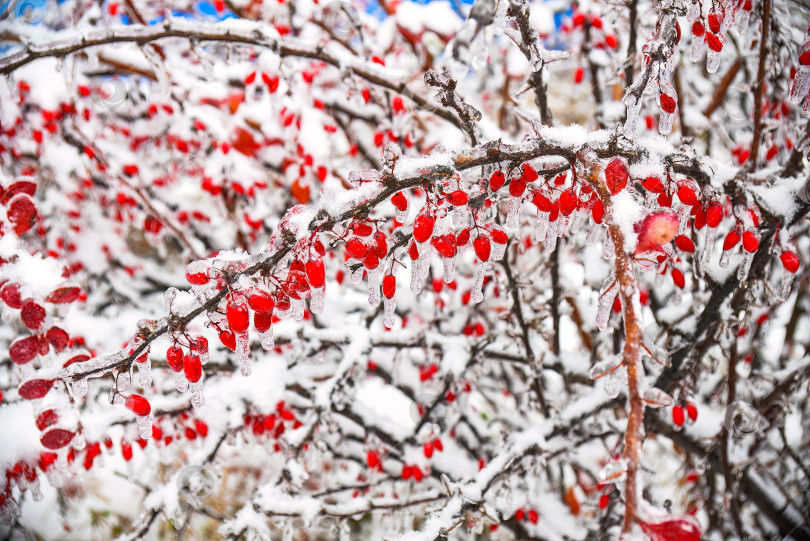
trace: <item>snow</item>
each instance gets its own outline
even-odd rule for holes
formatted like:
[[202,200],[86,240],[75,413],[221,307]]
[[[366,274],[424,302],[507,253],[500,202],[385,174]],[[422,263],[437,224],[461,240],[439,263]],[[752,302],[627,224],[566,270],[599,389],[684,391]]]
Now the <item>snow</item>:
[[634,228],[637,223],[643,219],[643,209],[636,199],[626,189],[611,197],[611,217],[614,223],[620,228],[624,238],[624,248],[625,252],[633,252],[638,243],[637,238],[637,234]]
[[6,403],[0,404],[0,424],[3,428],[3,442],[0,446],[0,471],[4,471],[13,466],[16,461],[23,457],[34,456],[43,450],[38,437],[39,432],[34,423],[35,415],[32,401],[20,401],[12,404]]

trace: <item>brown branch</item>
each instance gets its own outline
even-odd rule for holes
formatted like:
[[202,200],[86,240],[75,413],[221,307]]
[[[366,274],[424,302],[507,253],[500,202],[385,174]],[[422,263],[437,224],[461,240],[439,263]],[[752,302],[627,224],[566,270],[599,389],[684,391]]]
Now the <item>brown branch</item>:
[[762,9],[762,26],[756,87],[754,94],[754,130],[752,142],[751,156],[751,160],[749,164],[750,170],[756,170],[762,133],[762,102],[767,69],[766,62],[768,50],[768,45],[770,25],[771,7],[771,0],[763,0]]
[[708,105],[703,111],[703,115],[708,117],[723,103],[726,94],[733,80],[739,71],[743,63],[742,58],[739,56],[725,74],[716,88]]

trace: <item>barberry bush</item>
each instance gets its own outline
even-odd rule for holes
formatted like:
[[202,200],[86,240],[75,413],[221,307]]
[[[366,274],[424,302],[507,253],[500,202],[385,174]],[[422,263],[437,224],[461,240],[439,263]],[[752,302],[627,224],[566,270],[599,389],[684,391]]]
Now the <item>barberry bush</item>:
[[340,0],[89,1],[15,0],[0,7],[0,301],[0,535],[14,539],[230,539],[589,540],[810,539],[810,307],[808,291],[810,44],[807,5],[792,0],[677,0],[577,3],[512,0],[354,3]]

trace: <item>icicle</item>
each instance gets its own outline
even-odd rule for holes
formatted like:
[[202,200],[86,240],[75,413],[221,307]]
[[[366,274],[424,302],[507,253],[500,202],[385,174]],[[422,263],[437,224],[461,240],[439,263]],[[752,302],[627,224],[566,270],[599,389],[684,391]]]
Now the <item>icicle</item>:
[[700,9],[699,5],[695,1],[690,7],[687,13],[687,19],[689,22],[693,22],[699,18],[700,14]]
[[602,258],[608,261],[612,260],[615,254],[613,243],[610,238],[606,237],[602,245]]
[[699,276],[703,277],[706,269],[711,258],[715,243],[717,231],[716,228],[707,227],[703,229],[708,229],[705,234],[705,239],[699,255],[699,264],[698,266]]
[[628,94],[624,100],[624,102],[627,108],[627,116],[624,128],[624,135],[629,139],[633,139],[634,137],[640,113],[641,104],[634,94]]
[[200,359],[202,365],[206,365],[210,357],[208,348],[207,341],[200,344],[200,341],[195,343],[194,351],[199,355]]
[[291,299],[291,311],[292,319],[296,321],[300,321],[303,319],[305,311],[305,303],[304,299]]
[[325,290],[325,286],[318,288],[312,288],[310,294],[311,292],[310,303],[309,302],[310,311],[314,314],[319,314],[323,311],[324,307]]
[[188,382],[184,375],[182,371],[178,372],[174,372],[173,374],[175,386],[176,390],[180,392],[185,392],[188,388]]
[[500,244],[496,242],[491,242],[491,252],[490,259],[496,261],[500,261],[503,257],[505,253],[506,247],[506,243]]
[[754,253],[743,250],[741,260],[738,268],[737,275],[737,279],[742,282],[746,281],[754,257]]
[[750,10],[741,9],[743,10],[739,10],[737,19],[738,29],[741,38],[741,42],[747,42],[747,38],[749,29]]
[[422,289],[422,281],[419,276],[418,265],[419,265],[418,260],[414,260],[412,264],[411,273],[410,290],[415,294],[419,294]]
[[476,275],[471,296],[471,302],[475,303],[479,303],[484,300],[483,291],[483,285],[485,274],[487,269],[488,263],[484,262],[479,262],[477,265]]
[[803,104],[802,111],[803,115],[807,116],[810,115],[810,94],[809,92]]
[[271,351],[274,347],[274,337],[272,327],[267,330],[258,334],[260,342],[264,351]]
[[152,435],[152,415],[141,416],[137,417],[136,420],[138,425],[140,438],[146,440],[151,439]]
[[72,387],[74,397],[78,398],[82,398],[86,396],[88,391],[88,381],[86,377],[74,381]]
[[556,234],[557,237],[565,237],[568,232],[571,222],[570,217],[566,216],[560,216],[557,221]]
[[596,244],[598,238],[601,232],[602,226],[598,224],[593,224],[590,228],[586,237],[586,242],[585,240],[586,245],[591,245]]
[[191,395],[192,393],[191,403],[194,408],[200,408],[204,406],[205,402],[203,391],[203,379],[201,378],[200,380],[191,384],[190,387]]
[[538,210],[537,215],[535,227],[535,240],[538,242],[543,242],[545,239],[547,234],[549,223],[549,212],[544,212]]
[[627,462],[624,458],[617,460],[612,460],[599,472],[598,477],[599,482],[605,484],[610,484],[620,482],[626,477],[627,467]]
[[138,385],[145,389],[151,387],[152,383],[152,376],[151,363],[147,356],[144,356],[145,361],[136,363],[136,365],[138,368]]
[[706,68],[709,73],[715,73],[718,69],[720,62],[720,58],[721,54],[719,51],[715,51],[709,48],[707,55]]
[[21,514],[20,508],[16,501],[9,496],[1,506],[0,504],[0,522],[7,525],[12,525]]
[[469,210],[468,205],[463,206],[455,207],[453,211],[452,220],[454,225],[462,228],[467,227],[471,220],[472,214]]
[[719,266],[722,268],[727,268],[729,263],[730,257],[730,250],[723,250],[719,262]]
[[680,219],[679,226],[679,235],[686,235],[688,230],[690,214],[690,208],[685,205],[681,205],[678,210]]
[[378,266],[376,269],[368,270],[367,274],[368,282],[368,302],[371,307],[375,307],[379,305],[381,300],[381,294],[380,289],[383,272],[382,266]]
[[671,132],[673,126],[674,118],[674,113],[668,113],[662,110],[659,116],[659,134],[665,135]]
[[247,331],[236,336],[236,350],[237,356],[240,366],[240,373],[245,377],[249,376],[251,372],[250,357],[249,334]]
[[350,279],[351,283],[357,285],[361,283],[364,270],[364,268],[361,264],[356,270],[350,273]]
[[668,406],[672,404],[672,398],[667,393],[660,389],[653,387],[644,391],[642,399],[646,406],[652,408],[658,408]]
[[610,373],[615,371],[622,366],[622,358],[617,355],[616,356],[612,356],[602,360],[593,365],[589,373],[590,378],[594,380],[600,379]]
[[618,282],[614,276],[610,275],[604,284],[599,294],[597,309],[596,323],[599,330],[603,330],[607,327],[612,308],[619,291]]
[[451,257],[443,257],[443,279],[445,283],[451,283],[455,278],[455,256]]
[[393,328],[395,321],[395,315],[396,303],[395,299],[384,298],[383,301],[384,311],[384,315],[383,322],[385,327],[390,329]]
[[545,249],[550,253],[554,251],[556,248],[558,237],[558,232],[559,224],[560,218],[550,223],[550,225],[544,244]]
[[129,372],[119,372],[117,376],[116,382],[116,386],[119,391],[123,391],[129,388],[131,382],[131,378]]
[[516,229],[518,225],[518,220],[521,200],[517,197],[510,197],[508,201],[508,210],[506,222],[506,227],[510,229]]
[[403,223],[407,220],[409,213],[409,202],[403,210],[395,209],[395,218],[397,222]]

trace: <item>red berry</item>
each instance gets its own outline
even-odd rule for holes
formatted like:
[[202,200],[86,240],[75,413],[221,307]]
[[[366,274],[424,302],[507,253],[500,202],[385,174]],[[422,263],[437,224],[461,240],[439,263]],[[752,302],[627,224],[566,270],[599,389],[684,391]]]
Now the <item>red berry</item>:
[[559,212],[568,217],[578,206],[578,200],[574,192],[573,186],[571,187],[561,193],[559,200]]
[[272,298],[269,294],[262,292],[254,292],[248,296],[248,305],[254,312],[261,313],[269,313],[273,311],[275,304]]
[[423,452],[425,457],[430,458],[432,457],[434,450],[432,442],[425,442],[423,446]]
[[346,244],[346,250],[350,257],[354,259],[361,260],[365,258],[368,254],[369,248],[364,242],[357,238],[351,238]]
[[202,376],[202,368],[200,358],[198,355],[186,355],[184,359],[184,363],[183,367],[184,373],[189,382],[193,383],[200,380]]
[[534,509],[530,509],[528,515],[529,522],[533,524],[537,524],[539,519],[539,517],[538,512]]
[[810,65],[810,50],[809,50],[802,53],[799,58],[799,63],[804,66]]
[[21,312],[21,319],[25,326],[32,330],[38,330],[45,319],[46,313],[45,309],[33,301],[28,300],[22,305]]
[[393,205],[400,211],[404,211],[408,208],[408,203],[406,198],[402,192],[398,192],[393,196],[391,200]]
[[742,236],[743,245],[744,249],[750,253],[756,252],[759,247],[759,240],[753,232],[749,231],[745,231]]
[[226,311],[228,324],[232,332],[236,334],[244,333],[249,328],[249,315],[247,307],[241,303],[237,303],[232,300],[232,301],[228,303]]
[[404,104],[402,98],[399,96],[395,96],[392,100],[392,109],[396,112],[400,112],[405,109],[404,108]]
[[724,39],[721,34],[707,33],[707,40],[709,47],[712,51],[718,52],[722,51],[724,43]]
[[53,450],[59,449],[68,445],[75,435],[76,434],[65,429],[55,428],[43,434],[40,440],[43,446],[48,449]]
[[702,37],[705,33],[705,28],[703,24],[699,21],[695,21],[692,26],[692,34],[698,37]]
[[218,336],[221,343],[225,346],[232,351],[235,351],[236,342],[235,341],[235,336],[232,332],[228,331],[221,331]]
[[[613,195],[617,194],[626,187],[629,176],[626,166],[622,160],[618,158],[615,158],[610,161],[605,169],[605,179],[609,192]],[[564,212],[565,215],[570,214]]]
[[724,12],[711,12],[708,16],[708,25],[711,32],[717,34],[721,31],[721,27],[724,19]]
[[151,407],[147,399],[137,394],[132,394],[126,399],[125,407],[134,413],[138,416],[147,416],[151,411]]
[[665,112],[669,114],[675,113],[676,106],[676,102],[674,98],[667,94],[663,93],[659,95],[660,99],[661,109]]
[[376,232],[374,239],[374,245],[373,249],[378,258],[382,259],[386,256],[388,252],[387,237],[384,233],[380,232]]
[[450,258],[454,256],[456,252],[455,240],[448,237],[453,237],[451,235],[442,235],[444,236],[437,237],[433,239],[433,246],[442,256],[446,258]]
[[255,80],[257,74],[254,70],[246,77],[244,81],[245,85],[249,85],[253,83]]
[[361,237],[367,237],[371,235],[373,231],[373,229],[371,225],[367,223],[363,222],[354,222],[352,226],[352,231],[357,235]]
[[14,283],[4,285],[0,292],[0,298],[11,308],[16,309],[20,309],[22,305],[22,299],[19,285]]
[[739,243],[740,239],[740,235],[735,231],[731,231],[725,238],[723,246],[723,250],[729,250],[735,247]]
[[685,418],[684,417],[684,408],[681,406],[675,406],[672,411],[672,415],[673,423],[677,426],[683,426]]
[[695,190],[688,185],[684,184],[678,190],[677,194],[680,201],[686,205],[691,206],[698,204],[698,199]]
[[535,169],[528,163],[524,163],[522,166],[522,173],[521,178],[524,183],[530,183],[538,179],[538,175]]
[[417,246],[415,241],[412,241],[409,247],[408,252],[409,256],[411,260],[415,260],[419,258],[419,255]]
[[498,244],[502,245],[508,243],[508,235],[503,231],[499,229],[493,229],[490,233],[492,241]]
[[505,176],[502,171],[498,170],[493,173],[490,179],[489,184],[489,189],[494,192],[498,191],[505,183]]
[[602,223],[604,215],[604,206],[601,200],[597,200],[592,209],[592,216],[595,223],[600,224]]
[[[381,460],[378,453],[374,451],[369,451],[366,456],[368,465],[370,469],[374,470],[381,466]],[[405,478],[405,471],[403,467],[403,478]]]
[[481,261],[488,261],[490,256],[491,250],[491,246],[490,241],[487,237],[479,236],[474,240],[473,245],[476,256]]
[[602,494],[599,500],[599,504],[598,504],[600,509],[605,509],[607,506],[609,502],[610,498],[609,494]]
[[208,278],[207,273],[201,272],[199,273],[186,273],[186,279],[190,284],[195,285],[204,285],[208,282]]
[[688,515],[680,517],[666,517],[656,522],[649,523],[641,520],[637,521],[646,535],[647,534],[652,541],[699,541],[702,537],[702,532],[695,519]]
[[468,202],[468,197],[467,193],[462,190],[457,190],[450,193],[447,198],[450,203],[454,206],[465,206]]
[[432,236],[435,223],[435,218],[425,213],[418,215],[415,221],[413,231],[413,235],[417,242],[424,243]]
[[800,261],[796,253],[789,251],[784,251],[780,256],[783,265],[788,272],[792,273],[796,273],[798,270],[800,265]]
[[177,372],[181,371],[183,368],[183,350],[177,346],[173,344],[167,351],[166,355],[167,363],[172,371]]
[[706,220],[709,227],[715,228],[719,226],[723,218],[723,210],[721,205],[715,204],[709,207],[706,213]]
[[540,191],[535,191],[532,198],[532,203],[537,207],[538,211],[545,212],[550,212],[552,207],[552,203],[548,196],[544,193]]
[[574,76],[574,80],[576,84],[578,84],[582,82],[584,78],[585,73],[585,69],[581,67],[578,67],[575,71]]
[[126,462],[132,460],[133,452],[132,445],[127,442],[122,440],[121,447],[122,455]]
[[373,251],[369,251],[367,255],[363,261],[364,268],[371,270],[376,269],[379,265],[380,261],[378,255]]
[[272,322],[272,312],[268,312],[262,313],[258,312],[254,312],[254,326],[257,332],[261,333],[265,332],[271,328]]
[[678,235],[674,240],[675,245],[682,251],[691,253],[695,251],[695,246],[693,241],[688,237],[684,235]]
[[693,422],[697,419],[698,412],[696,407],[693,403],[689,402],[691,403],[687,403],[686,410],[688,418]]
[[685,279],[683,273],[678,269],[673,269],[671,274],[674,284],[679,288],[683,289],[685,286]]
[[323,261],[320,258],[315,260],[311,260],[305,264],[307,279],[311,287],[317,289],[323,286],[325,282],[325,270]]
[[520,178],[514,178],[510,183],[509,188],[509,192],[511,196],[516,197],[520,197],[525,192],[526,188],[526,183]]
[[58,413],[53,409],[46,409],[37,416],[35,424],[40,431],[43,431],[47,428],[57,423],[59,418]]
[[18,389],[18,393],[20,397],[26,400],[33,400],[43,398],[50,390],[53,386],[55,380],[33,379],[34,380],[29,380],[22,384]]
[[395,276],[391,275],[385,275],[382,281],[382,292],[385,297],[386,298],[390,299],[394,297],[396,290],[396,280]]
[[662,182],[658,178],[654,177],[648,177],[641,181],[642,186],[648,191],[652,193],[662,193],[665,188]]

